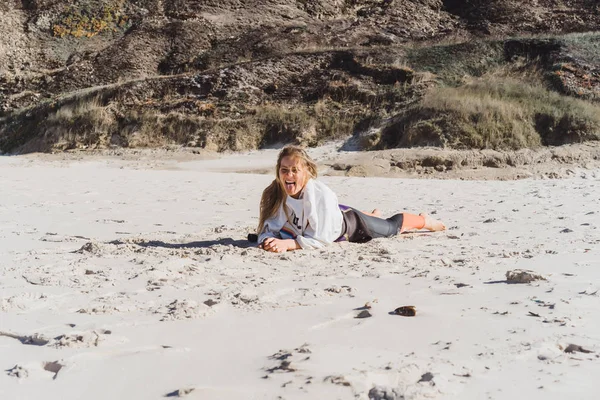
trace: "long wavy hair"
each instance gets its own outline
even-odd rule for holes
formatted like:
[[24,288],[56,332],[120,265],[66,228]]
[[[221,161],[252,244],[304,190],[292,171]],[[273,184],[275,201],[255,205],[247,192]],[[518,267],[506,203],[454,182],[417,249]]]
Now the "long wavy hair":
[[277,213],[280,207],[285,201],[287,195],[285,191],[284,185],[281,181],[279,175],[282,160],[285,156],[300,160],[304,165],[307,171],[309,178],[317,178],[317,167],[315,163],[301,147],[289,145],[283,148],[279,153],[275,170],[275,180],[263,191],[260,204],[260,213],[258,229],[259,235],[264,227],[265,221]]

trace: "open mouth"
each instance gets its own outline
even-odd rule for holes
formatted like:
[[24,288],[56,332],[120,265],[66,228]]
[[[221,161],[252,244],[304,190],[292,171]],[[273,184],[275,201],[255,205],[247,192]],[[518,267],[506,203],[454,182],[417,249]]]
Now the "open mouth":
[[285,181],[285,188],[287,192],[293,192],[296,186],[296,182],[294,181]]

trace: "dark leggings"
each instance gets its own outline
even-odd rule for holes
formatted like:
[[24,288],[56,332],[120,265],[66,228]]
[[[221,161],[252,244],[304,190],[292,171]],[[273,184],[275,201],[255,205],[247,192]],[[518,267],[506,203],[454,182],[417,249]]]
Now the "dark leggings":
[[351,242],[363,243],[375,238],[388,237],[398,234],[402,226],[403,220],[403,214],[397,214],[389,218],[385,219],[367,215],[351,207],[340,205],[344,218],[343,236],[339,240],[347,240]]
[[398,234],[403,222],[403,214],[396,214],[389,218],[385,219],[367,215],[357,210],[359,217],[365,225],[366,229],[372,238],[390,237]]

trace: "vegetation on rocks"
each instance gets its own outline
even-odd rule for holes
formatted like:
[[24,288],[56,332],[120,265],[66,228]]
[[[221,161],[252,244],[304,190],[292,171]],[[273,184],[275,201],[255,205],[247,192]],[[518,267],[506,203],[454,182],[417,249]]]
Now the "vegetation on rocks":
[[130,25],[129,17],[123,14],[122,9],[124,1],[120,0],[113,4],[100,6],[95,10],[88,7],[82,8],[72,6],[64,12],[62,14],[52,28],[54,36],[62,38],[69,35],[76,38],[85,37],[90,38],[106,31],[110,31],[115,32],[119,29],[125,29]]
[[438,87],[429,92],[418,105],[409,109],[385,128],[382,132],[382,138],[374,147],[381,148],[423,146],[433,146],[463,149],[507,149],[534,148],[543,145],[559,145],[600,139],[600,106],[550,91],[539,84],[534,85],[508,78],[482,79],[457,87]]
[[77,148],[160,146],[170,144],[201,147],[218,151],[251,149],[289,141],[314,146],[332,139],[350,138],[363,149],[421,146],[462,148],[518,149],[599,139],[600,59],[599,9],[594,2],[574,0],[558,8],[551,0],[541,0],[526,10],[513,0],[455,2],[446,0],[358,1],[227,0],[216,2],[138,0],[10,1],[0,7],[0,16],[11,39],[0,50],[0,152],[55,151]]

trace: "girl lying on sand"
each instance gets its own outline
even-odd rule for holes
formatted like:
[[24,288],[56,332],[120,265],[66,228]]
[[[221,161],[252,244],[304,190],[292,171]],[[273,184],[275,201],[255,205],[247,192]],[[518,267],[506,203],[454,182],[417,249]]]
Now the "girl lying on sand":
[[264,191],[261,198],[258,237],[259,247],[269,252],[284,252],[289,250],[321,248],[333,242],[344,241],[363,243],[375,238],[394,236],[399,233],[415,229],[426,229],[430,231],[446,230],[443,223],[424,214],[416,215],[405,213],[396,214],[387,219],[382,219],[377,208],[370,213],[359,211],[351,207],[340,205],[334,192],[322,183],[316,180],[317,174],[316,165],[302,148],[288,145],[279,152],[276,169],[276,178]]

